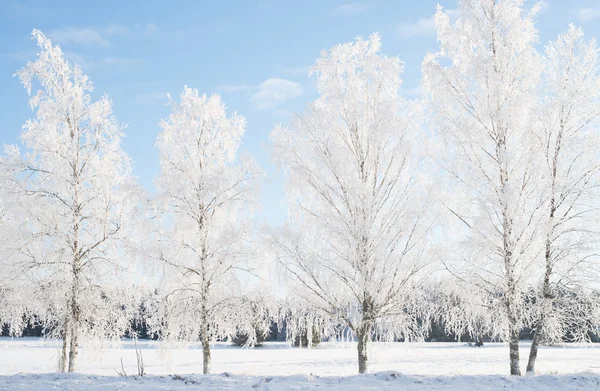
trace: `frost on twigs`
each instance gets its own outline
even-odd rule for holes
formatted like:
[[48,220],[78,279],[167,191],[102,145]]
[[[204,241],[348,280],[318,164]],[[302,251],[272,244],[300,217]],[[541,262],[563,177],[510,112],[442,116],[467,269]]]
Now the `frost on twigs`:
[[534,329],[527,370],[534,373],[538,344],[544,340],[554,342],[563,339],[586,342],[589,338],[588,332],[596,328],[599,322],[595,301],[594,285],[600,275],[598,265],[600,258],[597,247],[600,236],[599,225],[600,211],[597,206],[600,186],[600,165],[598,161],[597,145],[599,141],[600,86],[598,49],[595,40],[585,41],[582,30],[571,25],[567,31],[547,46],[544,55],[541,94],[542,98],[538,110],[535,131],[540,148],[541,160],[541,175],[540,186],[545,196],[539,233],[543,241],[543,262],[536,288]]
[[446,174],[440,181],[442,191],[440,197],[449,217],[455,221],[447,238],[451,244],[442,262],[457,289],[450,297],[458,298],[459,311],[448,306],[448,327],[470,333],[475,326],[509,342],[511,374],[520,375],[518,342],[521,329],[532,328],[533,340],[526,371],[533,372],[540,340],[583,339],[594,323],[589,316],[596,311],[585,309],[591,280],[598,277],[598,211],[597,204],[600,175],[597,154],[599,101],[598,52],[594,41],[585,42],[582,30],[572,26],[542,53],[536,49],[538,38],[534,20],[540,4],[527,11],[521,0],[503,0],[491,2],[469,1],[460,2],[457,21],[452,23],[447,12],[440,7],[435,18],[440,46],[439,53],[427,55],[423,64],[423,86],[431,114],[431,124],[444,148],[435,156],[440,172]]
[[355,42],[336,46],[322,54],[311,69],[311,73],[317,75],[320,97],[309,106],[305,113],[295,116],[290,128],[276,127],[272,134],[274,158],[286,172],[286,191],[290,206],[290,223],[272,235],[276,256],[295,285],[295,293],[309,305],[348,328],[359,338],[359,372],[367,371],[366,345],[372,338],[395,339],[411,339],[420,335],[412,295],[418,287],[432,258],[427,250],[426,240],[434,225],[431,215],[432,201],[422,174],[418,138],[420,130],[414,104],[399,97],[401,63],[398,58],[382,56],[380,37],[375,34],[367,39],[358,38]]
[[203,349],[203,373],[210,373],[210,343],[235,336],[240,328],[253,335],[255,315],[245,296],[250,282],[256,279],[255,273],[258,260],[253,245],[252,217],[258,200],[259,188],[263,173],[254,159],[247,157],[238,160],[238,148],[245,130],[245,118],[236,114],[228,116],[225,106],[218,95],[199,95],[197,90],[185,87],[180,99],[171,103],[172,111],[168,119],[161,121],[162,131],[156,139],[160,154],[161,171],[156,180],[157,192],[155,204],[157,226],[154,233],[156,240],[153,256],[161,270],[160,300],[150,321],[151,328],[164,340],[187,342],[201,341]]
[[444,266],[456,283],[481,297],[482,305],[491,300],[493,306],[490,311],[500,310],[501,317],[497,318],[510,347],[510,374],[519,375],[519,332],[526,323],[528,310],[524,299],[527,290],[535,280],[536,262],[540,253],[538,230],[544,198],[539,186],[540,148],[534,131],[536,124],[535,114],[541,70],[541,59],[535,48],[538,39],[534,24],[537,5],[531,11],[524,10],[522,0],[482,1],[460,1],[457,21],[451,23],[448,13],[439,7],[435,17],[440,47],[439,53],[427,55],[423,63],[423,85],[434,128],[444,149],[435,159],[442,177],[439,182],[446,191],[440,197],[448,215],[455,221],[449,239],[454,245],[443,258]]
[[134,310],[122,284],[127,274],[129,260],[124,247],[130,228],[129,224],[136,201],[136,186],[131,174],[131,162],[121,147],[122,127],[113,117],[111,100],[105,96],[94,102],[91,97],[92,84],[78,66],[67,62],[58,46],[54,46],[40,31],[34,29],[33,34],[41,50],[35,62],[30,62],[16,74],[31,95],[30,104],[35,116],[24,124],[21,137],[24,147],[23,154],[15,147],[8,147],[0,160],[2,198],[8,219],[14,222],[15,235],[2,247],[15,280],[23,283],[12,292],[26,296],[30,315],[44,327],[47,337],[63,339],[60,370],[74,371],[79,346],[83,342],[92,344],[119,339],[128,326],[130,313]]
[[260,292],[252,292],[245,297],[241,304],[240,313],[243,313],[244,320],[236,324],[236,333],[229,338],[236,345],[246,347],[260,347],[270,337],[272,325],[277,318],[276,315],[277,310],[276,303],[271,296],[267,293],[259,291]]

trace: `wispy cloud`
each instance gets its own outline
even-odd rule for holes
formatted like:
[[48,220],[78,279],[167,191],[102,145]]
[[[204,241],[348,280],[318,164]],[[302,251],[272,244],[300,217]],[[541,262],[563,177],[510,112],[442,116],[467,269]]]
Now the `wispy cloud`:
[[[429,17],[423,17],[414,22],[407,22],[401,23],[396,26],[396,33],[399,38],[407,38],[427,36],[435,36],[437,31],[435,24],[434,16]],[[449,18],[451,23],[455,22],[459,15],[457,9],[444,9]]]
[[128,71],[134,68],[140,61],[139,59],[121,56],[108,56],[97,58],[71,51],[65,51],[64,54],[65,58],[72,63],[79,65],[84,72],[99,70],[105,70],[109,69],[112,71]]
[[581,22],[585,23],[586,22],[590,22],[595,20],[600,19],[600,4],[596,7],[578,8],[573,11],[574,14],[579,18]]
[[93,68],[93,61],[77,52],[67,51],[63,51],[63,54],[66,60],[74,64],[78,65],[82,68],[84,72]]
[[226,93],[236,93],[244,95],[256,110],[270,110],[279,111],[283,109],[279,107],[288,101],[300,96],[304,93],[304,89],[302,85],[296,82],[290,80],[279,78],[270,78],[257,85],[239,83],[223,84],[218,85],[214,88],[218,91]]
[[369,8],[369,4],[363,3],[348,3],[340,6],[331,11],[332,15],[349,14],[359,14],[363,12]]
[[92,46],[109,46],[110,44],[109,40],[105,38],[102,34],[95,29],[91,28],[85,28],[69,27],[64,29],[51,31],[48,35],[55,42],[63,44],[70,44]]
[[436,32],[436,28],[433,16],[428,18],[422,18],[417,21],[413,23],[404,23],[397,26],[396,31],[398,36],[402,38],[409,38],[417,36],[421,36],[434,35]]
[[147,37],[159,33],[159,29],[153,24],[130,26],[119,24],[112,24],[102,27],[68,27],[51,31],[47,34],[52,40],[58,43],[65,44],[92,46],[99,46],[106,47],[111,45],[111,40],[118,38],[126,38]]
[[160,32],[160,30],[156,25],[152,24],[148,24],[143,27],[143,31],[145,36],[149,36],[153,35],[161,33]]
[[264,81],[258,85],[258,91],[250,97],[250,100],[253,104],[255,108],[263,110],[270,109],[274,109],[291,99],[301,96],[303,93],[303,87],[298,83],[289,80],[276,78],[272,78]]

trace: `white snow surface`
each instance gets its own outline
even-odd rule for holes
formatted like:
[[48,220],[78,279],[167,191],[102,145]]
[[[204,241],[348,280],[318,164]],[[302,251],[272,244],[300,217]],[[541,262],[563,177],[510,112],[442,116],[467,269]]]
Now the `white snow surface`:
[[[214,374],[206,376],[199,374],[202,369],[202,351],[198,345],[187,348],[161,349],[159,342],[139,341],[147,373],[143,378],[136,377],[136,356],[132,341],[124,340],[120,347],[98,350],[82,348],[77,374],[55,374],[58,357],[58,343],[32,338],[0,338],[0,390],[22,391],[61,390],[79,391],[120,390],[305,390],[322,389],[345,390],[539,390],[600,390],[600,345],[570,345],[540,348],[536,376],[511,377],[506,375],[508,371],[508,347],[504,344],[489,343],[482,348],[470,347],[463,343],[414,343],[374,344],[370,351],[370,375],[357,375],[356,347],[353,343],[324,344],[312,349],[292,348],[283,343],[268,343],[262,348],[244,349],[215,343],[212,353]],[[522,343],[521,348],[523,370],[526,363],[529,343]],[[125,378],[116,374],[121,370],[121,359],[129,376]]]

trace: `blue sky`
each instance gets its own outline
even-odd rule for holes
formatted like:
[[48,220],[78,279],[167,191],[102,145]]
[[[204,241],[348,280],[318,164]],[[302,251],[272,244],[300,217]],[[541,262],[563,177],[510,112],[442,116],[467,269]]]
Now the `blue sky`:
[[[262,219],[278,225],[288,215],[283,200],[283,180],[270,163],[268,140],[275,124],[287,122],[291,113],[302,111],[306,104],[317,97],[316,80],[308,78],[308,69],[323,49],[376,32],[381,33],[384,53],[405,60],[404,91],[408,97],[419,97],[420,65],[424,55],[437,49],[432,16],[438,3],[449,9],[456,8],[456,1],[428,0],[415,1],[369,0],[352,2],[328,0],[278,1],[113,1],[0,1],[0,144],[19,143],[18,137],[22,124],[32,116],[26,91],[12,75],[29,60],[34,60],[37,47],[30,37],[32,28],[40,29],[63,49],[68,60],[79,63],[95,84],[95,98],[105,93],[112,99],[117,120],[127,125],[124,147],[135,163],[135,173],[144,187],[153,191],[153,179],[159,170],[158,153],[154,145],[159,128],[157,123],[169,113],[166,94],[178,97],[185,84],[206,93],[220,93],[229,108],[245,116],[248,122],[246,135],[241,150],[254,156],[269,175],[264,187]],[[572,23],[583,27],[587,37],[597,37],[600,31],[600,0],[547,0],[537,20],[541,46],[554,39]]]

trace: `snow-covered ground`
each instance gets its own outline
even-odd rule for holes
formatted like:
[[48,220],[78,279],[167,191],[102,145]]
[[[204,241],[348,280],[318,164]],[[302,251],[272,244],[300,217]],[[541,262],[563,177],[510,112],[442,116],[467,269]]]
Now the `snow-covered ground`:
[[[121,347],[93,352],[89,349],[82,348],[77,375],[55,374],[59,345],[33,338],[0,338],[0,390],[145,390],[181,390],[188,389],[225,390],[248,389],[271,390],[332,388],[342,390],[362,389],[367,390],[392,389],[429,390],[600,390],[600,345],[568,345],[564,347],[541,347],[538,361],[538,377],[511,378],[506,376],[508,349],[504,344],[488,344],[482,348],[469,347],[462,343],[447,343],[373,344],[370,360],[371,375],[356,376],[356,350],[352,344],[322,345],[315,349],[291,348],[281,343],[269,343],[263,348],[243,349],[217,344],[212,351],[214,376],[195,375],[201,371],[201,351],[198,347],[163,350],[156,342],[143,341],[139,342],[148,376],[140,380],[132,377],[136,372],[136,357],[132,342],[124,341]],[[525,366],[528,344],[522,343],[522,368]],[[124,378],[117,375],[121,367],[121,358],[129,378]]]

